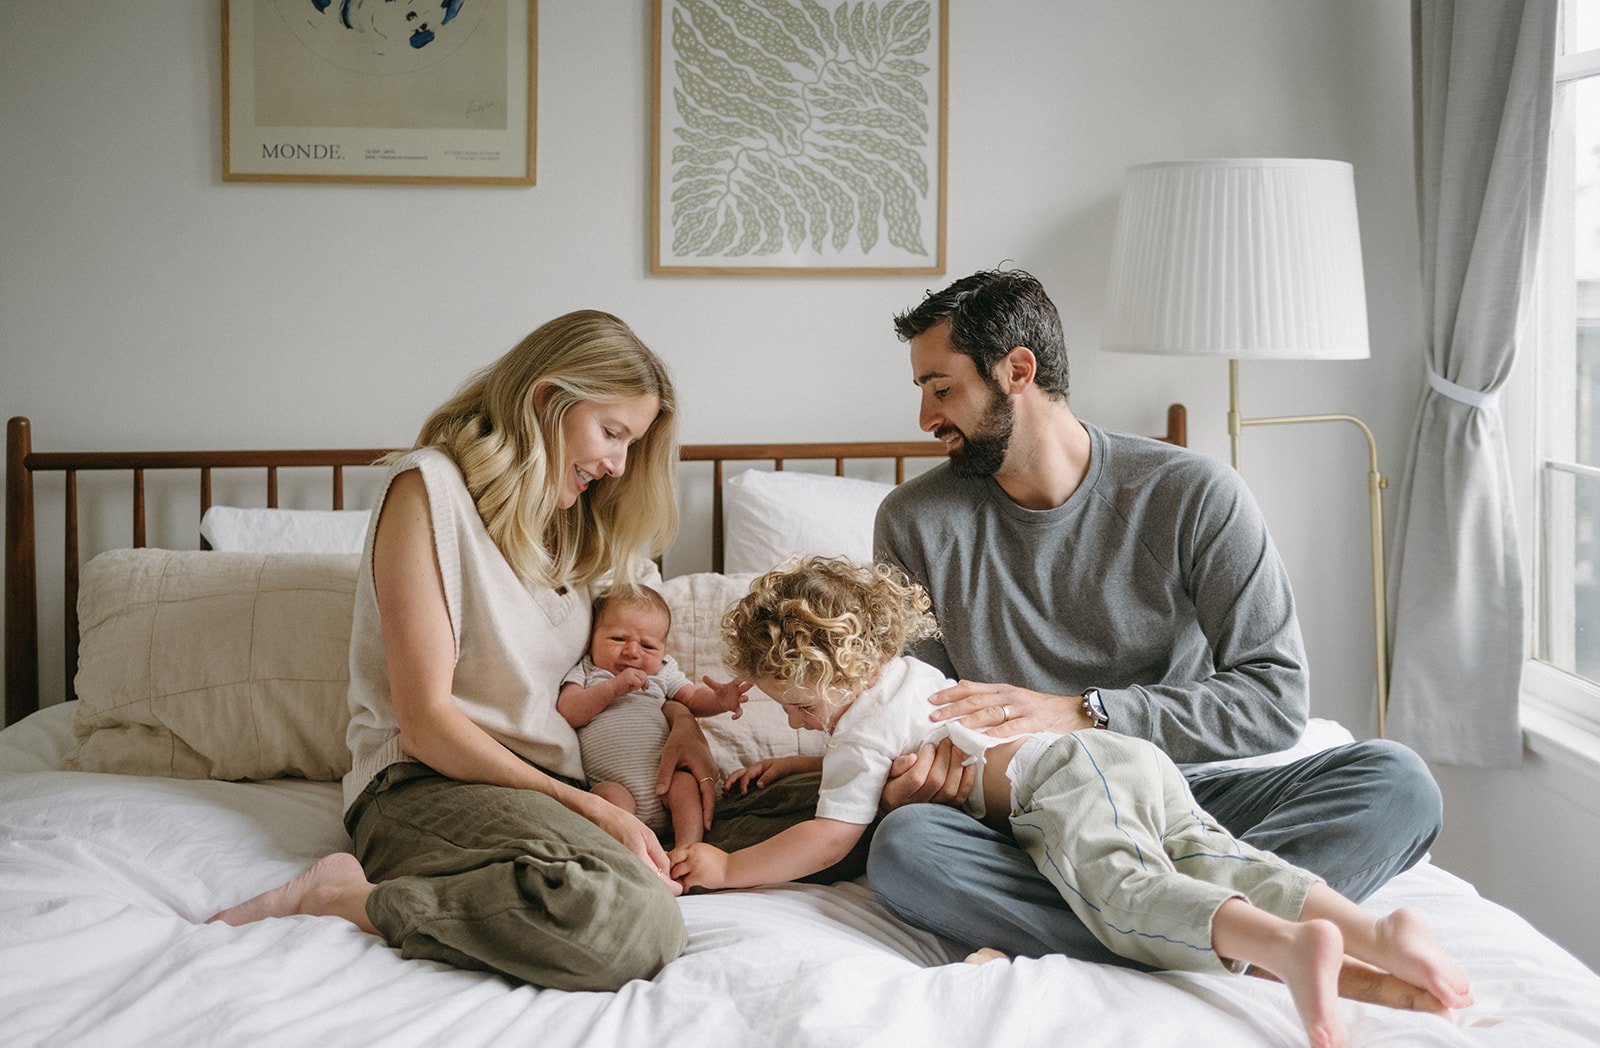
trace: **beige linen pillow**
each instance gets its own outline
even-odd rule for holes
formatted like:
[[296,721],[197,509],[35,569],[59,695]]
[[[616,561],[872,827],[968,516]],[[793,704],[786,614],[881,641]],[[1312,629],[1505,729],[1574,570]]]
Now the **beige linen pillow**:
[[149,549],[113,551],[96,556],[83,570],[79,598],[80,630],[76,748],[66,766],[85,771],[231,780],[290,776],[337,781],[351,766],[346,744],[348,656],[358,555],[183,552]]
[[[728,607],[747,592],[755,573],[726,574],[700,573],[669,578],[659,588],[673,614],[667,648],[690,680],[699,683],[703,674],[724,681],[732,676],[722,659],[721,620]],[[757,690],[750,691],[739,720],[727,713],[699,720],[719,769],[726,775],[760,758],[801,753],[820,756],[827,740],[823,733],[790,728],[783,707]]]

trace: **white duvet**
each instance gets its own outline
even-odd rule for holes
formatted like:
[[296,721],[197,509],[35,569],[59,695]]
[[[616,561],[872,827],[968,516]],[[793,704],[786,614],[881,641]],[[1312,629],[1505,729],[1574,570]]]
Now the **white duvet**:
[[[863,885],[791,886],[681,899],[690,936],[688,949],[651,982],[632,982],[617,993],[571,993],[511,985],[499,978],[405,959],[379,941],[335,919],[289,918],[238,928],[194,923],[217,909],[290,877],[319,855],[349,847],[339,820],[338,785],[288,781],[248,785],[57,772],[71,738],[70,711],[55,706],[0,734],[0,1042],[9,1045],[583,1045],[794,1046],[891,1045],[902,1048],[1008,1045],[1200,1045],[1209,1048],[1303,1044],[1303,1033],[1284,988],[1258,979],[1168,973],[1149,975],[1056,957],[974,967],[955,963],[940,941],[887,917]],[[1395,880],[1367,904],[1380,912],[1403,904],[1421,909],[1472,978],[1477,1004],[1447,1020],[1346,1002],[1342,1010],[1351,1045],[1600,1045],[1600,979],[1516,915],[1479,897],[1466,882],[1427,864]]]

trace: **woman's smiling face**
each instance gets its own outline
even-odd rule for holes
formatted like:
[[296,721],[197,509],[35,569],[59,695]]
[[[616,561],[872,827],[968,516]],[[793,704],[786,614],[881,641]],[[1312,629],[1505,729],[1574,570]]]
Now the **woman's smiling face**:
[[563,510],[571,508],[591,484],[607,476],[620,476],[625,472],[628,448],[645,433],[659,413],[659,399],[652,394],[643,397],[612,403],[580,402],[567,412],[561,423],[565,450],[565,460],[559,489],[558,506]]

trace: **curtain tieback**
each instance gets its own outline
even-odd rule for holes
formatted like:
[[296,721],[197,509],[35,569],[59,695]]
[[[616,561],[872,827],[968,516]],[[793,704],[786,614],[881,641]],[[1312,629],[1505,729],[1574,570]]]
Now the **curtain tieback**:
[[1499,390],[1485,392],[1471,389],[1452,382],[1435,372],[1430,364],[1427,369],[1428,382],[1432,389],[1442,395],[1457,402],[1476,408],[1485,410],[1498,409]]

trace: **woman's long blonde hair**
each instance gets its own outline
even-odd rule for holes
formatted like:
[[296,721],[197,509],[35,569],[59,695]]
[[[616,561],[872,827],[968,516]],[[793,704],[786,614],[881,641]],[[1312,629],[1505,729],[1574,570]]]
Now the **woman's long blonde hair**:
[[[521,579],[548,587],[590,583],[609,573],[618,585],[635,582],[639,558],[659,555],[676,537],[676,401],[671,381],[661,360],[615,315],[583,309],[560,316],[537,328],[497,361],[473,375],[421,428],[415,448],[439,447],[458,464],[488,533]],[[601,479],[568,510],[558,509],[566,452],[561,422],[579,403],[615,404],[648,396],[658,398],[658,415],[630,450],[624,475]]]
[[729,609],[722,621],[725,663],[744,679],[763,679],[804,687],[827,704],[836,705],[856,697],[889,660],[901,654],[908,645],[938,633],[926,591],[898,569],[884,564],[864,564],[841,558],[812,556],[771,569],[753,581],[749,592]]

